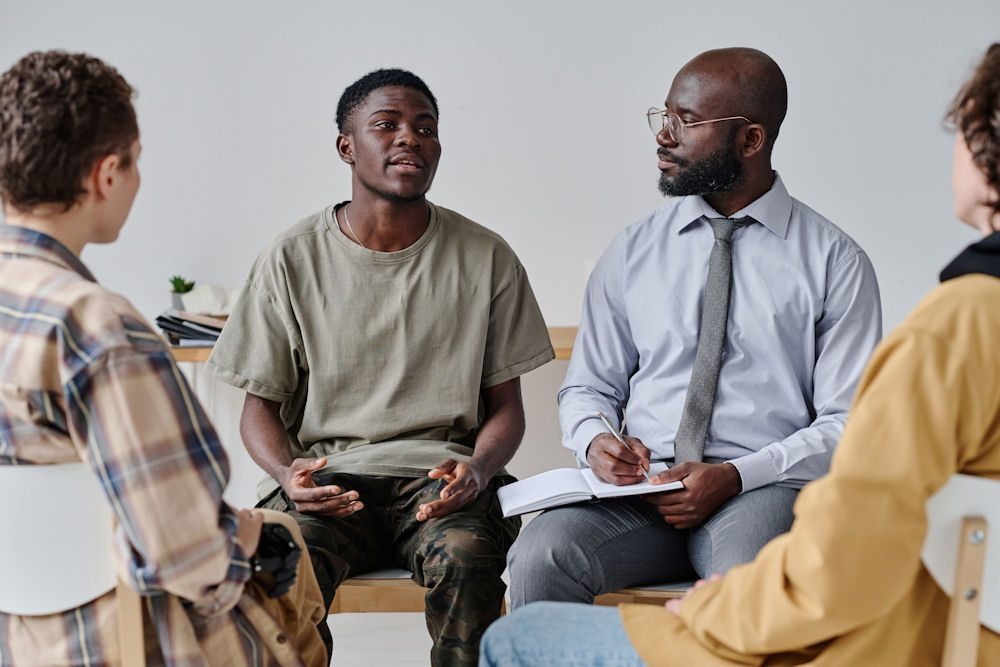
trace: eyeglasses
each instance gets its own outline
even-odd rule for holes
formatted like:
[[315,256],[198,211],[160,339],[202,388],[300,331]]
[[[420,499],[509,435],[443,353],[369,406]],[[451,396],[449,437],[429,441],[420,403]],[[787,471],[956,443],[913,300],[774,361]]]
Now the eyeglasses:
[[686,123],[682,121],[678,115],[665,109],[661,110],[651,106],[646,115],[649,126],[654,134],[658,134],[665,128],[673,142],[677,143],[681,141],[684,128],[730,120],[742,120],[748,123],[754,122],[743,116],[734,116]]

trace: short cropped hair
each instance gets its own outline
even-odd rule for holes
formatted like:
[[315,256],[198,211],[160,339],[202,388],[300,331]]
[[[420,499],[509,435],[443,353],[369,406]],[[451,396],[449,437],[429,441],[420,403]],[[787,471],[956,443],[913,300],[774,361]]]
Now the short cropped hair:
[[111,154],[119,155],[124,169],[131,165],[130,147],[140,134],[132,101],[134,90],[115,68],[91,55],[54,50],[27,54],[0,77],[0,198],[15,209],[27,211],[39,204],[60,203],[68,211],[85,191],[82,184],[89,171],[97,161]]
[[354,111],[363,104],[369,95],[376,90],[392,86],[399,86],[413,89],[425,95],[430,102],[435,115],[439,116],[439,111],[436,99],[424,81],[414,74],[402,69],[393,68],[375,70],[365,75],[347,87],[341,96],[337,106],[336,121],[339,133],[345,134],[347,130],[347,126]]
[[[970,79],[957,94],[947,114],[947,121],[961,132],[971,152],[974,163],[985,174],[988,184],[994,192],[1000,194],[1000,43],[994,43],[989,48]],[[988,203],[1000,215],[1000,197]]]

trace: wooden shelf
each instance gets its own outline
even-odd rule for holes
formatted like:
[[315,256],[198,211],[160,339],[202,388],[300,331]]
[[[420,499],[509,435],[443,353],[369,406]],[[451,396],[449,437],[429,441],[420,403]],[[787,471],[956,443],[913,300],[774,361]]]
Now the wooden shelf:
[[561,360],[569,360],[571,355],[578,328],[574,326],[570,327],[563,327],[549,327],[548,329],[553,348],[554,348],[556,359]]
[[[578,327],[564,327],[549,327],[548,330],[557,360],[566,360],[570,358]],[[210,356],[212,349],[211,345],[204,346],[172,346],[171,351],[174,358],[177,362],[185,362],[198,363],[206,361]]]
[[171,352],[176,362],[189,362],[198,363],[206,361],[209,357],[212,350],[212,346],[171,346]]

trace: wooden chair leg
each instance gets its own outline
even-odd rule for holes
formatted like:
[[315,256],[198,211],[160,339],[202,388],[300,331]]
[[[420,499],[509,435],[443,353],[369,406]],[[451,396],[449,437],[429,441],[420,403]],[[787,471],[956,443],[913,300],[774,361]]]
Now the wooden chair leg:
[[942,663],[943,667],[974,667],[977,659],[980,630],[979,618],[988,526],[986,520],[980,516],[967,516],[963,518],[953,592],[951,598]]
[[119,580],[117,585],[116,592],[120,656],[123,667],[144,667],[145,663],[143,614],[141,597],[124,582]]

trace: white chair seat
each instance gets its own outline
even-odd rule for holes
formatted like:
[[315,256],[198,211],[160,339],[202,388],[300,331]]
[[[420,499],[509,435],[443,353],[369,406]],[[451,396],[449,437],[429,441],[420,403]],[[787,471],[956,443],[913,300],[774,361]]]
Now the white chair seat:
[[94,473],[84,463],[49,465],[0,465],[0,522],[5,536],[0,542],[0,612],[21,615],[47,615],[72,609],[95,599],[115,588],[116,575],[110,554],[112,546],[112,517],[110,506]]

